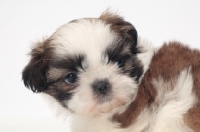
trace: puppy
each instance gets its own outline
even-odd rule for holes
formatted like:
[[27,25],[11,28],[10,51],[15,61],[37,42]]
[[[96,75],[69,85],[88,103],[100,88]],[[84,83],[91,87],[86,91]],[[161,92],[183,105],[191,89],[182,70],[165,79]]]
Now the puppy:
[[189,48],[178,42],[174,42],[166,43],[158,49],[154,50],[148,42],[143,40],[138,37],[135,27],[117,14],[106,11],[98,18],[85,18],[71,21],[67,24],[62,26],[48,38],[42,42],[38,42],[33,48],[30,54],[31,58],[27,66],[24,68],[22,77],[26,87],[30,88],[33,92],[38,93],[42,92],[49,95],[57,101],[62,108],[68,110],[72,119],[72,132],[173,132],[200,132],[200,52]]

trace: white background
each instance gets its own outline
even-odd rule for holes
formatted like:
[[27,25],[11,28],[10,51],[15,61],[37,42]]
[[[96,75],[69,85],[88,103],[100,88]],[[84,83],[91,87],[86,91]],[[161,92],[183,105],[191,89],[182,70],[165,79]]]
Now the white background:
[[49,36],[60,26],[74,19],[85,17],[98,17],[103,11],[109,7],[113,10],[118,10],[124,18],[132,23],[136,28],[139,35],[152,41],[154,45],[159,46],[165,41],[176,40],[180,41],[191,46],[191,47],[200,49],[200,0],[138,0],[102,0],[98,1],[92,0],[23,0],[1,0],[0,3],[0,132],[69,132],[68,122],[54,116],[54,112],[49,107],[47,102],[42,99],[40,94],[34,94],[29,90],[25,88],[21,79],[21,73],[29,58],[27,54],[30,50],[31,43],[42,39],[43,36]]

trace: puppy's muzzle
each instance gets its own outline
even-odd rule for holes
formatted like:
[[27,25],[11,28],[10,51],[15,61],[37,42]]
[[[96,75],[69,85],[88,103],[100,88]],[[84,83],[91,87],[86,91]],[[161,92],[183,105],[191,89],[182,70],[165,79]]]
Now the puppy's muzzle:
[[96,94],[107,95],[109,91],[110,93],[111,89],[111,84],[110,84],[108,79],[97,79],[97,81],[96,79],[92,85],[92,87],[94,91]]

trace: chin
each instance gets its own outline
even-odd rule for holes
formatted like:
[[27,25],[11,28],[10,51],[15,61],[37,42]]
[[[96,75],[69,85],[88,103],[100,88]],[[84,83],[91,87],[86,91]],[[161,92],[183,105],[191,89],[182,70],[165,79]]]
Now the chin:
[[35,93],[43,93],[47,95],[57,103],[57,107],[61,107],[72,118],[71,122],[72,132],[79,132],[83,130],[87,132],[172,132],[196,132],[200,131],[200,52],[176,41],[165,43],[160,48],[155,48],[147,41],[138,36],[136,28],[131,24],[115,13],[105,11],[99,18],[84,18],[74,20],[60,27],[49,37],[40,42],[35,43],[30,53],[31,57],[29,62],[23,71],[22,76],[25,85]]

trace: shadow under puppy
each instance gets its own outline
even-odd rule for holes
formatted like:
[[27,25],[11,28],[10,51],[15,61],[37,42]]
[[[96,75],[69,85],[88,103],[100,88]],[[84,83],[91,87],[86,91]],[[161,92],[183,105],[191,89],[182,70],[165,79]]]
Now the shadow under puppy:
[[67,24],[62,26],[53,34],[47,39],[42,42],[38,42],[33,48],[30,54],[31,58],[30,61],[23,71],[23,78],[25,86],[37,93],[43,92],[49,95],[53,98],[65,109],[71,113],[72,121],[72,132],[79,132],[83,131],[88,132],[165,132],[196,132],[200,131],[200,51],[191,49],[178,42],[174,42],[166,43],[161,47],[155,51],[148,42],[138,38],[137,32],[133,25],[116,14],[106,11],[98,18],[85,18],[71,21]]

